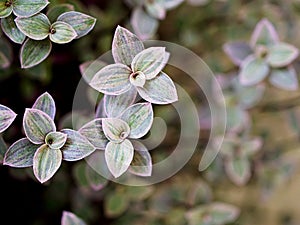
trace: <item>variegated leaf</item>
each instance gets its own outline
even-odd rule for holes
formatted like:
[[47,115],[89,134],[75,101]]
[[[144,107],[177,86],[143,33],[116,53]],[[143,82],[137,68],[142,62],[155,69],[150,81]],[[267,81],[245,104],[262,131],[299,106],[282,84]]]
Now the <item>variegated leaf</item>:
[[131,72],[130,68],[122,64],[112,64],[103,68],[98,72],[96,74],[93,78],[90,83],[91,87],[92,87],[98,91],[109,95],[118,95],[127,92],[131,87],[131,85],[129,81],[129,76]]
[[139,103],[131,106],[126,109],[123,113],[120,118],[127,123],[130,129],[130,133],[128,137],[137,139],[142,137],[147,134],[147,133],[150,129],[153,122],[153,111],[151,103]]
[[168,55],[166,55],[166,52],[164,47],[151,47],[144,50],[135,56],[132,62],[131,66],[133,71],[136,72],[140,71],[144,73],[146,77],[147,80],[153,79],[156,75],[158,75],[165,66],[167,62],[168,58]]
[[134,156],[130,166],[129,171],[133,174],[140,176],[151,176],[152,172],[152,159],[150,154],[147,148],[141,143],[137,141],[132,141],[133,146],[135,151],[134,152]]
[[44,9],[49,3],[49,1],[47,0],[14,0],[13,3],[13,11],[16,16],[21,17],[29,17],[34,15],[38,13]]
[[274,85],[275,87],[289,91],[294,91],[298,89],[299,87],[297,75],[295,70],[291,65],[290,67],[278,69],[273,69],[271,72],[269,79],[270,83]]
[[34,40],[42,40],[48,37],[50,28],[51,25],[49,20],[45,14],[39,13],[39,14],[26,18],[21,18],[19,17],[15,19],[16,24],[19,30],[23,33],[28,37]]
[[33,171],[35,176],[39,181],[39,182],[43,183],[47,181],[52,178],[59,168],[61,164],[62,160],[62,153],[61,151],[56,149],[51,149],[48,145],[44,144],[37,150],[34,156],[33,161]]
[[56,130],[56,127],[52,118],[50,118],[47,114],[40,110],[36,109],[26,109],[23,119],[23,126],[26,136],[32,143],[37,144],[41,144],[45,142],[45,138],[48,133]]
[[54,5],[54,6],[50,8],[47,12],[47,15],[49,19],[51,22],[55,22],[59,16],[66,12],[73,11],[75,10],[73,9],[75,9],[73,5],[67,3],[63,3],[63,4]]
[[293,62],[299,55],[299,50],[295,47],[289,44],[285,43],[279,43],[269,48],[268,54],[266,58],[266,60],[271,66],[276,68],[281,67],[287,66]]
[[0,104],[0,133],[7,129],[12,123],[15,119],[17,115],[9,108],[5,106]]
[[30,142],[27,138],[24,138],[17,141],[10,146],[5,155],[3,164],[8,166],[20,168],[29,167],[33,165],[33,161],[34,155],[37,150],[40,146],[41,145],[36,145]]
[[252,156],[260,150],[263,144],[263,139],[259,137],[256,137],[246,142],[243,142],[242,147],[242,151],[246,153],[244,154],[247,156]]
[[146,10],[148,13],[148,14],[157,19],[162,20],[166,17],[166,10],[163,5],[158,2],[154,1],[147,1],[145,5]]
[[24,43],[21,49],[20,56],[21,67],[25,69],[33,67],[45,60],[49,55],[51,51],[52,47],[51,41],[47,39],[46,40],[38,41],[27,39]]
[[67,134],[66,134],[59,132],[51,132],[46,135],[45,142],[51,149],[59,149],[63,147],[66,142],[67,138]]
[[5,18],[9,16],[9,14],[10,16],[13,10],[13,5],[11,4],[12,5],[7,5],[7,0],[0,0],[0,19],[3,18]]
[[5,18],[1,19],[1,25],[2,31],[6,34],[9,39],[18,44],[22,44],[24,41],[26,37],[17,27],[15,23],[14,18],[11,14],[10,16],[9,16]]
[[155,79],[148,80],[142,88],[141,87],[137,87],[138,92],[142,98],[151,103],[156,104],[169,104],[174,102],[178,100],[178,98],[176,88],[173,82],[170,77],[166,74],[162,72],[161,73],[154,78]]
[[102,124],[102,119],[96,119],[94,120],[89,122],[79,129],[80,134],[81,134],[88,139],[91,144],[97,149],[99,149],[104,150],[108,142],[108,140],[105,135],[103,131]]
[[118,26],[115,32],[112,44],[112,53],[115,63],[121,63],[129,66],[136,55],[144,49],[144,45],[143,44],[136,35],[132,33],[128,30],[120,26]]
[[63,214],[61,221],[61,225],[86,225],[86,223],[81,219],[74,214],[70,212],[64,211]]
[[130,141],[128,140],[124,140],[124,141],[120,143],[110,142],[107,145],[105,151],[105,157],[107,165],[110,171],[115,178],[119,178],[122,174],[126,172],[130,165],[132,161],[134,153],[134,149]]
[[251,166],[249,160],[245,157],[234,157],[232,158],[228,158],[225,163],[225,170],[230,180],[234,183],[239,186],[245,185],[249,180],[251,176]]
[[82,135],[77,131],[76,131],[69,129],[64,129],[60,131],[63,132],[61,133],[67,134],[67,140],[65,144],[61,149],[63,154],[63,159],[67,161],[77,161],[82,159],[86,157],[95,151],[95,147]]
[[126,139],[130,133],[130,129],[127,123],[120,119],[116,118],[103,118],[102,121],[102,126],[105,136],[111,141],[119,143]]
[[65,44],[70,42],[74,39],[75,39],[77,35],[75,30],[74,30],[72,26],[64,22],[58,21],[51,25],[49,37],[52,42],[59,44]]
[[117,117],[124,112],[124,110],[134,103],[135,100],[137,95],[137,92],[135,88],[131,88],[129,91],[117,96],[113,95],[105,95],[104,98],[104,109],[107,116],[108,117],[114,118]]
[[247,43],[241,42],[232,42],[230,43],[226,43],[223,47],[224,52],[229,56],[231,60],[235,65],[240,66],[243,61],[250,55],[254,53],[253,52],[251,48]]
[[77,33],[77,37],[75,38],[80,38],[88,34],[94,27],[96,23],[96,19],[90,16],[79,12],[72,11],[70,12],[66,12],[60,15],[57,20],[60,21],[64,22],[72,26],[76,33]]
[[51,95],[47,92],[45,92],[45,93],[38,97],[32,107],[32,108],[40,110],[44,112],[49,115],[53,120],[54,118],[56,113],[56,109],[55,102]]

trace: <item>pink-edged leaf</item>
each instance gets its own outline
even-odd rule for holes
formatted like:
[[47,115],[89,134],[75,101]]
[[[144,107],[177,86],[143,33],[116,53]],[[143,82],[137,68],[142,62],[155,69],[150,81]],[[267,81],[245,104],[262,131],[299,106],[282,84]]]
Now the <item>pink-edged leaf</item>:
[[16,16],[21,17],[30,17],[38,13],[44,9],[50,2],[47,0],[29,0],[31,1],[25,0],[16,0],[14,1],[13,2],[13,11]]
[[136,35],[132,33],[128,30],[120,26],[119,25],[116,29],[113,40],[112,45],[112,53],[115,63],[121,63],[126,65],[130,65],[134,57],[145,48],[143,44]]
[[127,123],[130,129],[129,139],[130,138],[136,138],[134,139],[140,138],[147,134],[151,127],[153,122],[153,111],[151,103],[137,103],[127,108],[123,113],[120,118]]
[[33,165],[33,161],[34,155],[36,151],[40,146],[41,145],[36,145],[31,143],[27,138],[24,138],[17,141],[10,146],[5,155],[3,164],[8,166],[20,168],[29,167]]
[[152,1],[147,1],[145,5],[146,10],[148,14],[157,19],[162,20],[166,17],[166,10],[163,6],[163,5],[158,2]]
[[95,114],[95,118],[106,118],[107,116],[106,111],[105,113],[104,103],[104,99],[102,98],[99,102],[97,106]]
[[242,62],[246,59],[246,57],[252,54],[253,54],[253,52],[251,48],[247,43],[241,42],[229,42],[231,43],[226,43],[223,47],[224,52],[229,56],[231,60],[235,65],[240,66]]
[[69,129],[64,129],[60,131],[63,132],[61,133],[67,134],[67,139],[65,144],[61,149],[63,156],[63,160],[70,161],[77,161],[82,159],[86,157],[95,151],[95,147],[82,135],[77,131],[76,131]]
[[89,83],[91,87],[92,87],[98,91],[109,95],[118,95],[127,92],[131,87],[131,85],[129,81],[129,76],[131,72],[130,68],[122,64],[112,64],[103,68],[95,74],[90,83]]
[[0,104],[0,133],[7,129],[12,123],[15,119],[17,115],[9,108],[5,106]]
[[121,142],[128,137],[130,133],[130,129],[127,123],[124,121],[118,118],[106,118],[102,119],[102,127],[105,135],[110,141],[119,143],[120,142]]
[[44,112],[49,115],[53,120],[54,118],[56,113],[56,109],[55,102],[51,95],[47,92],[45,92],[45,93],[38,97],[34,104],[33,104],[32,108],[40,110]]
[[291,65],[290,67],[279,69],[273,69],[269,78],[270,83],[276,87],[284,90],[291,91],[296,91],[299,87],[297,75],[295,70]]
[[62,217],[61,221],[61,225],[86,225],[86,223],[80,218],[74,214],[70,212],[66,211],[64,211]]
[[258,152],[261,148],[263,144],[263,139],[259,137],[256,137],[248,141],[242,143],[242,150],[247,156],[251,156]]
[[59,132],[51,132],[46,135],[45,142],[51,149],[59,149],[63,147],[66,142],[67,138],[67,134],[66,134]]
[[36,144],[40,144],[44,143],[46,135],[50,132],[55,131],[56,127],[53,120],[49,115],[42,111],[37,109],[26,109],[23,119],[23,126],[26,136],[32,143]]
[[132,144],[134,148],[134,154],[133,159],[130,166],[129,171],[130,172],[133,174],[140,176],[151,176],[152,172],[152,159],[150,154],[147,148],[141,143],[137,141],[132,141]]
[[250,41],[250,45],[253,47],[259,45],[264,45],[269,46],[274,44],[278,42],[279,40],[278,34],[277,33],[274,27],[270,21],[266,19],[262,19],[262,20],[258,22],[255,28]]
[[285,43],[279,43],[275,45],[274,45],[269,48],[268,54],[266,58],[266,60],[270,65],[271,66],[275,68],[283,67],[287,66],[293,62],[299,55],[299,50],[295,47],[289,44]]
[[39,182],[43,183],[47,181],[52,178],[59,168],[61,164],[62,160],[62,153],[61,151],[56,149],[52,149],[48,146],[45,144],[40,147],[39,147],[34,156],[33,161],[33,171],[35,176],[39,181]]

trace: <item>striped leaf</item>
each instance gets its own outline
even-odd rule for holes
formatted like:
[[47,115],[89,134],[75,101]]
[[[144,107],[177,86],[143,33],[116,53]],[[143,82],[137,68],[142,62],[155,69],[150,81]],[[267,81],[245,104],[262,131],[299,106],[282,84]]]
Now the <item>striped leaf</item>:
[[41,145],[36,145],[30,142],[27,138],[24,138],[17,141],[10,146],[5,155],[4,162],[3,164],[8,166],[20,168],[29,167],[33,165],[33,161],[34,155],[37,150],[40,146]]
[[295,47],[289,44],[285,43],[279,43],[275,45],[271,47],[270,47],[266,60],[271,66],[276,68],[281,67],[287,66],[293,62],[298,56],[299,54],[299,50]]
[[45,93],[38,97],[32,107],[32,108],[40,110],[47,114],[53,119],[54,119],[56,113],[56,109],[55,102],[51,95],[47,92],[45,92]]
[[67,138],[67,134],[66,134],[59,132],[52,132],[48,133],[45,139],[45,143],[52,149],[59,149],[63,147],[66,142]]
[[37,150],[34,156],[33,161],[33,171],[35,176],[39,181],[39,182],[43,183],[47,181],[52,178],[59,168],[61,164],[62,160],[62,153],[61,151],[56,149],[51,149],[48,145],[44,144]]
[[71,42],[77,35],[75,31],[72,26],[64,22],[58,21],[51,25],[49,37],[52,42],[59,44],[65,44]]
[[295,70],[291,65],[290,67],[277,69],[273,69],[271,72],[269,79],[270,83],[274,85],[276,87],[285,90],[289,91],[293,91],[297,90],[299,86],[298,81],[297,74]]
[[42,111],[35,109],[26,109],[23,119],[23,126],[26,136],[32,143],[37,144],[41,144],[45,142],[45,138],[48,133],[56,130],[56,128],[53,120],[47,114]]
[[38,13],[44,9],[49,3],[49,1],[47,0],[14,0],[13,3],[13,11],[16,16],[21,17],[29,17],[34,15]]
[[137,141],[132,141],[133,146],[135,151],[134,152],[134,156],[130,166],[129,171],[133,174],[140,176],[151,176],[152,172],[152,159],[150,154],[146,147],[141,143]]
[[11,14],[10,16],[9,16],[5,18],[1,19],[1,25],[2,31],[6,34],[9,39],[18,44],[22,44],[25,40],[26,36],[19,30],[15,23],[14,18]]
[[109,140],[117,143],[121,142],[127,138],[130,133],[130,129],[127,123],[120,119],[116,118],[103,118],[102,121],[102,127],[105,135]]
[[5,106],[0,104],[0,133],[7,129],[12,123],[15,119],[17,115],[9,108]]

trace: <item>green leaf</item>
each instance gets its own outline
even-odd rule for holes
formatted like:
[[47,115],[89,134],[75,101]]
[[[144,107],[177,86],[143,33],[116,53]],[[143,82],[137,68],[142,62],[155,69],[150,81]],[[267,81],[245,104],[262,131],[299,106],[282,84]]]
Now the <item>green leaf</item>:
[[104,150],[108,142],[108,141],[103,131],[102,124],[102,119],[96,119],[94,120],[89,122],[79,129],[79,133],[88,139],[91,144],[97,149],[99,149]]
[[134,152],[134,156],[130,166],[129,171],[133,174],[140,176],[151,176],[152,172],[152,159],[150,154],[146,147],[141,143],[137,141],[132,141],[133,146],[135,151]]
[[269,78],[270,83],[274,85],[275,87],[289,91],[293,91],[297,90],[299,86],[296,72],[294,68],[290,66],[290,67],[279,69],[273,69]]
[[128,208],[130,203],[128,197],[121,192],[115,192],[115,193],[107,195],[104,202],[104,207],[105,215],[110,218],[116,218],[123,214]]
[[72,26],[64,22],[57,21],[51,25],[49,37],[52,42],[60,44],[63,44],[71,42],[77,35],[75,31],[72,27]]
[[52,132],[48,133],[45,139],[45,143],[52,149],[59,149],[63,147],[66,142],[67,138],[67,134],[66,134],[59,132]]
[[105,135],[110,141],[117,142],[121,142],[127,138],[130,133],[130,129],[127,123],[120,119],[116,118],[103,118],[102,121],[102,127]]
[[137,92],[135,88],[131,88],[129,91],[119,95],[105,95],[104,98],[104,109],[107,116],[107,117],[111,117],[113,118],[117,117],[124,112],[124,110],[134,103],[135,100],[137,95]]
[[145,7],[148,14],[157,19],[161,20],[165,19],[166,15],[166,9],[158,2],[153,1],[151,2],[147,1],[149,2],[146,2]]
[[279,43],[269,48],[268,54],[266,58],[266,60],[271,66],[275,68],[287,66],[293,62],[298,56],[299,54],[299,50],[295,47],[289,44],[285,43]]
[[156,104],[169,104],[174,102],[178,100],[178,98],[176,88],[173,82],[169,76],[163,72],[161,72],[161,73],[154,78],[155,79],[147,80],[145,84],[141,89],[141,87],[137,87],[138,92],[142,98],[151,103]]
[[51,149],[48,145],[44,144],[37,150],[34,156],[33,161],[33,171],[35,176],[39,181],[39,182],[43,183],[47,181],[52,178],[59,168],[61,164],[62,160],[62,153],[61,151],[56,149]]
[[126,29],[120,26],[119,25],[116,29],[113,40],[112,45],[112,53],[115,63],[121,63],[126,65],[130,65],[134,57],[140,52],[144,49],[144,46],[137,36]]
[[247,57],[245,61],[242,63],[239,75],[239,80],[241,84],[245,86],[249,86],[257,84],[263,80],[265,79],[269,72],[269,66],[265,63],[263,59],[256,58],[252,55],[248,57]]
[[82,219],[78,217],[74,214],[70,212],[66,211],[64,211],[63,214],[61,221],[61,225],[86,225],[86,224]]
[[7,0],[0,0],[0,18],[4,18],[9,16],[9,14],[10,16],[13,10],[13,6],[12,5],[8,6],[6,4]]
[[32,108],[40,110],[47,114],[53,119],[54,119],[56,113],[56,109],[55,102],[51,95],[47,92],[45,92],[45,93],[39,96],[36,100],[32,107]]
[[67,140],[65,144],[61,149],[63,154],[63,159],[67,161],[77,161],[82,159],[86,157],[95,151],[95,149],[89,141],[82,135],[77,131],[76,131],[69,129],[65,129],[61,130],[62,133],[67,134]]
[[35,109],[26,109],[23,119],[23,126],[26,136],[32,143],[36,144],[40,144],[44,143],[46,135],[50,132],[55,131],[56,129],[54,122],[47,114],[42,111]]
[[40,13],[31,17],[25,18],[16,17],[15,21],[18,28],[18,29],[28,37],[34,40],[42,40],[48,37],[51,25],[49,20],[45,14]]
[[77,33],[77,37],[75,38],[80,38],[88,34],[94,27],[96,23],[96,19],[90,16],[79,12],[73,11],[69,12],[67,12],[60,15],[57,20],[60,21],[64,22],[72,26],[73,28],[76,32]]
[[223,47],[224,52],[228,55],[231,60],[235,65],[240,66],[245,59],[250,55],[254,53],[253,52],[251,48],[247,43],[241,42],[229,42],[231,43],[226,43]]
[[26,138],[24,138],[17,141],[10,146],[5,155],[3,164],[8,166],[20,168],[29,167],[33,165],[33,160],[36,150],[41,146],[33,144]]
[[47,11],[47,15],[49,19],[52,23],[56,21],[59,16],[66,12],[70,11],[74,11],[74,6],[70,4],[64,3],[65,4],[61,4],[55,5],[52,7]]
[[17,27],[15,23],[14,18],[11,14],[10,16],[9,16],[5,18],[1,19],[1,27],[3,31],[9,38],[9,39],[18,44],[22,44],[24,41],[26,37]]
[[106,147],[105,152],[105,159],[108,167],[113,176],[116,178],[120,177],[122,174],[126,172],[130,165],[133,159],[134,151],[133,145],[132,145],[130,141],[126,139],[122,142],[121,143],[109,142]]
[[263,20],[259,21],[255,28],[251,38],[250,45],[253,47],[259,45],[271,46],[279,41],[279,38],[277,33],[274,27],[270,21],[266,19],[261,19]]
[[24,68],[30,68],[35,66],[45,60],[49,55],[51,51],[52,47],[51,41],[49,40],[37,41],[29,39],[27,39],[23,45],[21,49],[20,55],[21,67]]
[[122,64],[112,64],[103,68],[98,72],[96,74],[93,78],[90,83],[90,86],[97,90],[97,91],[110,95],[118,95],[126,92],[130,89],[131,85],[129,81],[129,76],[131,72],[130,68]]
[[89,166],[86,166],[86,177],[89,184],[92,188],[93,190],[98,191],[102,190],[108,183],[108,180],[103,177],[95,170]]
[[5,69],[10,66],[11,62],[12,62],[13,54],[11,44],[3,38],[0,38],[0,68]]
[[156,75],[158,75],[161,70],[165,67],[169,57],[169,53],[167,55],[164,47],[151,47],[144,50],[134,57],[134,58],[131,65],[133,71],[136,72],[140,71],[144,73],[146,77],[147,80],[153,79]]
[[251,168],[249,160],[245,157],[235,157],[231,158],[228,158],[225,163],[225,170],[230,180],[234,183],[239,186],[242,186],[246,184],[249,180],[251,176]]
[[12,123],[15,119],[17,115],[9,108],[5,106],[0,104],[0,133],[7,129]]
[[139,103],[131,106],[124,111],[120,118],[127,123],[130,129],[130,133],[128,137],[131,138],[137,139],[142,137],[147,134],[151,127],[153,122],[153,111],[151,103]]
[[47,0],[14,0],[13,5],[13,11],[16,16],[21,17],[29,17],[34,15],[38,13],[44,9],[49,3]]

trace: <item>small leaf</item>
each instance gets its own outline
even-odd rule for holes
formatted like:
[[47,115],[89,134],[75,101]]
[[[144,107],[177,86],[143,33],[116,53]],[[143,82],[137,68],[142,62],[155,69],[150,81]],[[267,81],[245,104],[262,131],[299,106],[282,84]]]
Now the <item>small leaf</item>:
[[223,47],[224,52],[227,54],[235,65],[240,66],[242,63],[247,57],[248,56],[252,54],[253,52],[251,48],[247,43],[241,42],[232,42],[230,43],[226,43]]
[[147,1],[149,2],[146,2],[145,6],[146,10],[149,14],[150,15],[155,18],[161,20],[165,19],[166,15],[166,9],[158,2],[153,1],[151,2]]
[[121,142],[125,139],[127,138],[130,133],[130,129],[127,123],[120,119],[116,118],[106,118],[102,119],[102,127],[105,135],[110,141],[117,142]]
[[71,42],[77,35],[75,31],[72,26],[64,22],[57,21],[51,25],[49,37],[52,42],[60,44],[65,44]]
[[61,221],[61,225],[86,225],[86,224],[82,219],[78,217],[74,214],[70,212],[66,211],[64,211],[63,214]]
[[113,95],[105,95],[104,98],[104,109],[107,116],[108,117],[114,118],[117,117],[124,112],[124,110],[134,103],[135,100],[137,95],[137,92],[135,88],[131,88],[129,91],[117,96]]
[[104,205],[105,215],[110,218],[116,218],[123,214],[128,208],[130,204],[130,202],[127,196],[124,194],[120,192],[118,192],[111,194],[107,195],[107,196],[105,199]]
[[37,41],[29,39],[27,39],[23,45],[21,49],[20,55],[20,59],[22,68],[30,68],[35,66],[45,60],[49,55],[51,51],[52,47],[51,41],[47,39],[42,41]]
[[278,34],[277,33],[274,27],[270,21],[266,19],[261,19],[263,20],[259,21],[255,28],[251,38],[250,45],[253,47],[258,45],[262,45],[269,46],[274,44],[278,42],[279,40]]
[[132,162],[134,153],[134,149],[130,141],[127,139],[120,143],[109,142],[106,147],[105,152],[105,159],[108,167],[113,176],[116,178],[120,177],[122,174],[126,172],[129,167],[131,162]]
[[89,166],[87,164],[86,169],[86,177],[89,184],[92,188],[93,190],[97,191],[101,190],[108,184],[108,180],[103,177],[95,170]]
[[247,57],[245,61],[242,63],[239,75],[239,80],[242,85],[248,86],[257,84],[260,82],[265,79],[269,72],[269,66],[265,63],[263,59],[255,58],[252,54],[251,56]]
[[115,32],[112,44],[112,53],[115,63],[121,63],[126,65],[130,65],[134,57],[140,52],[144,49],[144,46],[137,36],[126,29],[120,26],[118,26]]
[[61,150],[63,154],[63,159],[67,161],[77,161],[86,157],[95,151],[95,149],[86,138],[77,131],[76,131],[69,129],[65,129],[61,130],[62,133],[67,134],[67,140],[65,144]]
[[62,160],[62,154],[60,150],[52,149],[45,144],[44,144],[37,150],[34,156],[33,163],[33,171],[36,178],[42,183],[46,182],[47,181],[51,178],[52,178],[59,168],[61,164]]
[[138,92],[142,98],[151,103],[156,104],[169,104],[174,102],[178,100],[178,98],[176,88],[173,82],[169,76],[163,72],[162,72],[153,79],[149,80],[148,79],[143,88],[137,87]]
[[14,18],[11,14],[10,16],[9,16],[5,18],[1,19],[1,27],[3,31],[9,38],[9,39],[18,44],[22,44],[24,41],[26,37],[17,27],[15,23]]
[[146,77],[147,80],[153,79],[166,65],[168,57],[169,56],[165,54],[165,48],[163,47],[151,47],[144,50],[134,57],[134,58],[131,65],[132,69],[135,73],[139,71],[144,73]]
[[139,103],[131,106],[124,111],[120,118],[128,124],[130,128],[130,131],[129,138],[133,138],[137,139],[142,137],[147,134],[151,127],[153,122],[153,112],[152,105],[149,103]]
[[158,21],[154,18],[145,13],[143,9],[139,7],[137,7],[133,12],[130,21],[134,31],[140,39],[144,40],[149,39],[152,37],[153,37],[157,30],[159,25]]
[[184,0],[162,0],[161,3],[164,7],[164,8],[168,10],[176,8],[177,6],[181,4]]
[[270,83],[274,85],[275,87],[286,90],[290,91],[294,91],[298,89],[299,85],[298,84],[298,80],[296,72],[294,68],[290,66],[291,67],[279,69],[273,69],[269,78]]
[[90,83],[91,87],[92,87],[98,91],[109,95],[118,95],[126,92],[130,89],[131,85],[129,81],[129,75],[131,74],[131,70],[126,66],[122,64],[112,64],[103,68],[98,72],[96,74],[93,78]]
[[56,109],[55,102],[51,95],[47,92],[45,92],[45,93],[38,97],[32,107],[32,108],[40,110],[47,114],[53,119],[54,119],[56,113]]
[[232,158],[228,158],[225,164],[225,169],[228,176],[232,182],[239,186],[245,185],[249,180],[251,176],[251,170],[250,163],[248,159],[244,157],[236,157]]
[[102,119],[96,119],[94,120],[89,122],[79,129],[79,133],[88,139],[91,144],[97,149],[99,149],[104,150],[108,142],[108,141],[103,131],[102,124]]
[[133,174],[140,176],[151,176],[152,172],[152,160],[148,150],[147,149],[143,144],[137,141],[132,141],[133,146],[135,151],[134,152],[134,156],[130,166],[129,171]]
[[279,43],[271,47],[270,48],[268,54],[266,58],[267,62],[273,67],[277,68],[286,66],[290,64],[297,58],[299,54],[299,50],[295,47],[289,44],[285,43]]
[[263,142],[262,138],[258,137],[256,137],[249,141],[245,142],[243,142],[242,149],[243,152],[245,152],[245,155],[248,156],[252,156],[260,150],[263,144]]
[[9,14],[10,16],[13,10],[13,6],[12,5],[8,6],[6,6],[6,4],[7,0],[0,0],[0,18],[4,18],[9,16]]
[[94,27],[96,23],[96,19],[90,16],[79,12],[72,11],[70,12],[66,12],[60,15],[57,20],[60,21],[64,22],[72,26],[76,33],[77,33],[77,37],[75,38],[80,38],[88,34]]
[[34,15],[38,13],[44,9],[49,3],[47,0],[15,0],[13,3],[13,11],[16,16],[21,17],[29,17]]
[[0,104],[0,133],[7,129],[12,123],[15,119],[17,115],[9,108],[5,106]]
[[28,37],[34,40],[42,40],[48,37],[50,28],[51,25],[49,20],[45,14],[39,13],[39,14],[26,18],[21,18],[19,17],[15,19],[16,24],[19,30],[23,33]]
[[59,149],[63,147],[66,142],[67,138],[67,134],[66,134],[59,132],[52,132],[48,133],[45,139],[45,143],[52,149]]
[[45,138],[48,133],[56,130],[56,128],[54,122],[47,114],[42,111],[35,109],[26,109],[23,119],[23,126],[26,136],[32,143],[36,144],[40,144],[44,143]]
[[26,138],[24,138],[17,141],[10,146],[5,155],[4,162],[3,164],[8,166],[20,168],[29,167],[33,165],[33,160],[36,150],[41,146],[33,144]]
[[70,4],[64,3],[65,4],[61,4],[55,5],[52,7],[47,11],[47,15],[49,19],[51,22],[55,22],[59,16],[66,12],[70,11],[74,11],[74,6]]

